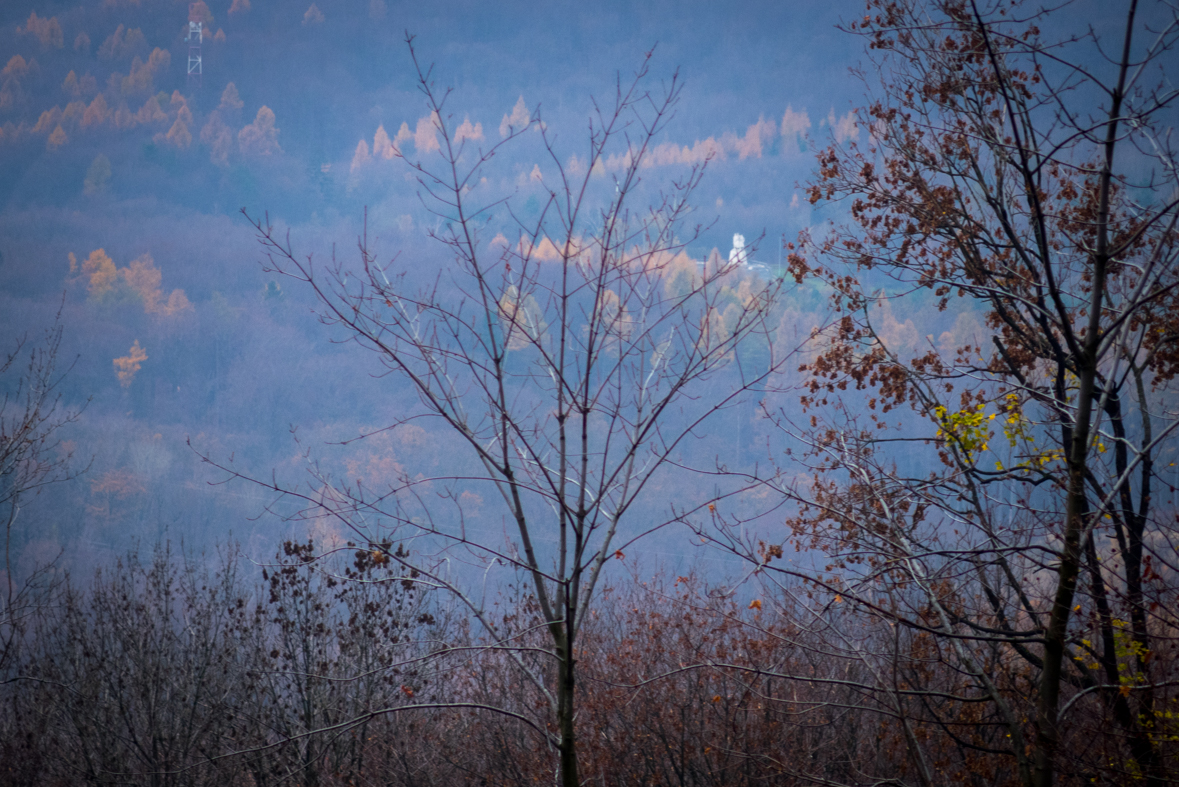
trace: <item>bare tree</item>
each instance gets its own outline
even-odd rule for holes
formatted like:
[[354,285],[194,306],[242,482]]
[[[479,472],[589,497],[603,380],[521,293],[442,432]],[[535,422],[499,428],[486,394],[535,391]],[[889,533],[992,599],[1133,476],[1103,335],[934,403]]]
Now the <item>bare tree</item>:
[[353,783],[373,768],[372,734],[395,738],[388,745],[404,756],[396,721],[379,722],[391,704],[407,703],[413,695],[434,703],[439,696],[434,675],[420,668],[436,661],[426,658],[442,639],[442,627],[430,612],[430,599],[422,596],[412,578],[380,552],[363,549],[339,551],[332,559],[320,559],[313,542],[289,542],[263,572],[265,586],[251,613],[238,619],[231,635],[237,647],[246,688],[236,710],[240,719],[234,743],[253,752],[244,758],[256,784],[295,778],[308,785],[332,781]]
[[[738,264],[699,269],[682,251],[701,229],[681,234],[705,166],[687,167],[643,208],[633,208],[653,145],[668,122],[682,88],[674,77],[656,92],[647,88],[650,53],[631,81],[620,80],[608,104],[595,104],[584,154],[571,160],[559,155],[553,135],[536,114],[501,144],[479,151],[459,134],[446,107],[449,92],[435,87],[430,70],[417,63],[420,88],[441,146],[438,155],[406,162],[417,175],[422,195],[440,221],[434,236],[454,259],[426,285],[413,284],[414,261],[381,261],[362,237],[355,267],[333,259],[325,268],[302,256],[266,220],[254,223],[272,269],[309,287],[320,303],[322,320],[379,357],[388,373],[413,387],[421,408],[387,427],[393,431],[424,415],[442,424],[463,448],[444,477],[418,478],[410,470],[389,488],[371,489],[316,469],[310,489],[267,483],[276,493],[306,502],[302,517],[333,517],[382,553],[418,573],[418,581],[451,591],[541,696],[541,715],[533,722],[556,752],[561,785],[581,785],[575,733],[578,637],[609,561],[672,518],[639,521],[630,515],[651,485],[714,414],[756,389],[781,362],[765,324],[778,284],[732,289]],[[534,221],[494,226],[490,212],[513,215],[511,199],[481,198],[480,178],[496,153],[525,136],[543,141],[547,198]],[[512,647],[526,632],[525,616],[496,616],[488,604],[487,577],[495,565],[523,572],[544,640],[534,648]],[[463,492],[478,489],[503,502],[504,531],[464,517]],[[520,240],[489,248],[489,235],[497,229]],[[413,556],[388,545],[410,543]]]
[[87,588],[67,587],[58,606],[37,618],[36,646],[29,673],[36,682],[17,697],[25,718],[40,716],[44,739],[28,747],[46,760],[44,781],[71,780],[97,784],[130,783],[161,785],[230,784],[233,763],[218,759],[238,707],[251,699],[240,671],[234,669],[238,648],[232,632],[237,621],[248,616],[247,595],[231,552],[214,573],[160,544],[148,561],[134,551],[97,573]]
[[0,363],[0,513],[4,523],[4,603],[0,618],[0,675],[8,665],[26,618],[35,607],[33,597],[40,587],[44,572],[36,569],[30,577],[18,578],[13,567],[13,534],[23,504],[29,495],[35,495],[45,486],[70,479],[82,471],[71,468],[72,450],[63,440],[60,430],[79,418],[81,410],[63,406],[60,387],[67,370],[58,369],[62,330],[59,317],[38,343],[31,344],[25,336]]
[[[1067,12],[1032,10],[1011,2],[874,0],[849,30],[866,37],[881,83],[877,100],[859,116],[868,143],[833,146],[821,154],[811,201],[847,200],[850,220],[822,237],[806,237],[791,262],[795,276],[824,279],[842,319],[817,340],[803,403],[810,424],[782,410],[778,422],[806,447],[804,478],[778,486],[798,507],[789,520],[796,541],[825,554],[812,571],[783,565],[780,548],[732,539],[728,543],[767,570],[803,576],[880,626],[909,629],[891,650],[903,681],[886,671],[870,684],[874,695],[902,711],[924,701],[921,718],[948,736],[977,707],[1003,734],[967,741],[978,750],[1003,751],[1021,784],[1045,787],[1063,775],[1101,772],[1163,785],[1174,756],[1163,699],[1175,696],[1176,522],[1160,491],[1179,425],[1173,389],[1179,346],[1179,170],[1168,123],[1179,97],[1172,81],[1179,21],[1173,5],[1128,3],[1117,33],[1067,28]],[[887,305],[933,303],[929,313],[976,313],[975,331],[949,325],[946,342],[906,348],[883,324]],[[924,699],[909,680],[935,660],[947,681]],[[919,781],[934,785],[944,778],[928,761]],[[1093,738],[1106,719],[1116,725],[1117,736]],[[879,665],[887,649],[855,658]]]

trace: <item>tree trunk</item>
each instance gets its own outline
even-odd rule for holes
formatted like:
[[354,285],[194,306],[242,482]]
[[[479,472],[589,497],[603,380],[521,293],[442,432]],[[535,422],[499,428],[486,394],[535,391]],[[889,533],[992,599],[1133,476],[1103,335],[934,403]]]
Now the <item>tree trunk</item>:
[[567,628],[562,642],[558,644],[560,660],[557,691],[558,695],[558,714],[560,765],[560,783],[562,787],[580,787],[579,775],[574,727],[575,691],[575,661],[573,657],[573,639]]

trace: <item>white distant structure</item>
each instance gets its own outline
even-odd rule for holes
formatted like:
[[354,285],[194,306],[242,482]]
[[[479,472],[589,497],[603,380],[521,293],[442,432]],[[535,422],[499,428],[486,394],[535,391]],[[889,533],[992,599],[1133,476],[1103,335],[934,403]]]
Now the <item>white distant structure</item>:
[[733,247],[730,252],[728,257],[729,265],[748,265],[748,252],[745,246],[745,239],[742,234],[738,233],[733,235]]

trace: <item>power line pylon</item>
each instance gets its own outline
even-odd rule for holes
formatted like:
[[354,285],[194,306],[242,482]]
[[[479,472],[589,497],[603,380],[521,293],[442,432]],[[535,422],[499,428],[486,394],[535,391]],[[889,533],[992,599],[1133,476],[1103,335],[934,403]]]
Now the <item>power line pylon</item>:
[[203,22],[198,11],[198,3],[189,3],[189,24],[187,40],[189,45],[187,77],[187,85],[189,89],[200,88],[202,80],[202,59],[201,46],[203,39]]

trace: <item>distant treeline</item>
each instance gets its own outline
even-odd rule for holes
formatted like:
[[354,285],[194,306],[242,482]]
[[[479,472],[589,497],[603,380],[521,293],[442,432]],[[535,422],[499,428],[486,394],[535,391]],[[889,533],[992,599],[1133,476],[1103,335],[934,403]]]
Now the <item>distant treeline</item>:
[[[271,563],[258,567],[230,547],[212,561],[186,558],[162,546],[147,554],[131,552],[84,584],[42,573],[5,607],[0,692],[0,783],[8,785],[528,785],[552,782],[552,754],[543,686],[555,668],[549,655],[529,644],[544,644],[532,598],[509,585],[487,604],[514,635],[509,642],[484,642],[469,619],[387,557],[392,544],[375,550],[350,545],[324,552],[314,543],[286,542]],[[939,657],[937,644],[923,632],[903,632],[830,601],[807,606],[802,591],[745,602],[690,577],[664,577],[645,582],[632,578],[607,591],[585,631],[579,653],[584,694],[577,723],[584,772],[594,785],[919,784],[912,754],[919,751],[942,784],[1017,784],[1015,761],[1004,748],[1005,727],[962,692],[964,679]],[[1094,705],[1069,742],[1060,784],[1131,783],[1120,736]],[[1174,718],[1163,713],[1155,726],[1157,748],[1173,766],[1179,749]],[[1002,687],[1015,710],[1028,703],[1020,684]],[[1158,673],[1174,673],[1173,653],[1158,653]],[[881,693],[881,680],[897,690]]]

